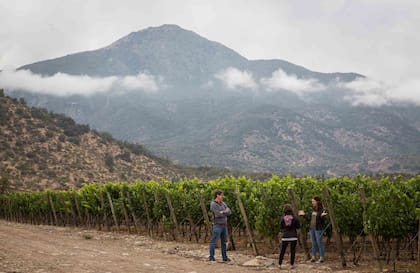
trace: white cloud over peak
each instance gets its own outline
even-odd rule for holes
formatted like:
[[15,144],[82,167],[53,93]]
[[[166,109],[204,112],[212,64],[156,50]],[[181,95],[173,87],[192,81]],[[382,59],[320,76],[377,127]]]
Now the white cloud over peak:
[[224,85],[230,89],[244,88],[251,89],[256,89],[258,86],[257,82],[254,79],[252,73],[251,73],[247,71],[242,71],[238,69],[233,67],[229,67],[229,68],[223,70],[219,72],[214,77],[222,81]]
[[344,98],[354,105],[360,105],[379,106],[389,104],[402,102],[405,103],[413,103],[420,106],[420,80],[412,80],[392,85],[369,78],[357,78],[356,80],[346,83],[339,83],[338,86],[353,91]]
[[291,91],[300,95],[307,93],[318,91],[325,89],[325,87],[318,80],[310,78],[311,79],[301,79],[296,76],[292,74],[288,74],[284,71],[282,69],[278,69],[271,74],[273,75],[269,78],[262,78],[261,83],[269,90],[286,90]]
[[156,83],[155,78],[155,77],[150,75],[139,73],[138,75],[134,76],[126,76],[121,79],[122,83],[121,85],[129,90],[134,90],[139,89],[137,90],[151,91],[155,91],[159,90],[158,84]]
[[144,92],[154,92],[160,89],[154,76],[140,73],[134,76],[116,77],[118,76],[100,77],[92,77],[85,75],[71,75],[64,73],[57,73],[51,76],[46,76],[35,74],[28,70],[5,70],[0,73],[0,87],[12,90],[22,90],[35,93],[46,94],[60,96],[81,95],[88,96],[97,93],[103,93],[113,91],[125,91],[140,90]]

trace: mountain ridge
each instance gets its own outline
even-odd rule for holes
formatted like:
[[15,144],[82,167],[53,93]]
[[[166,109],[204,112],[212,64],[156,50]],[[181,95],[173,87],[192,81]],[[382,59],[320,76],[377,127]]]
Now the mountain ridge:
[[[162,76],[165,86],[153,94],[139,91],[98,93],[88,96],[76,95],[64,97],[34,94],[16,91],[9,93],[17,97],[23,96],[29,104],[68,114],[80,123],[86,123],[97,130],[110,132],[117,138],[146,145],[157,155],[167,157],[179,164],[212,166],[253,171],[302,174],[350,174],[358,172],[418,172],[420,167],[416,166],[420,152],[419,108],[414,106],[400,107],[382,107],[354,106],[344,98],[351,92],[334,83],[346,83],[365,76],[355,73],[319,73],[283,60],[250,60],[217,42],[213,42],[192,32],[170,24],[132,33],[99,50],[78,53],[44,62],[39,62],[21,67],[43,75],[51,75],[58,72],[78,75],[103,76],[148,73],[156,77]],[[276,90],[263,89],[263,80],[275,76],[276,70],[289,76],[294,81],[305,80],[307,93],[297,92],[282,85]],[[233,68],[233,86],[226,85],[223,81],[229,68]],[[320,92],[307,84],[312,82],[323,84],[326,91]],[[248,85],[238,84],[238,78],[248,80]]]

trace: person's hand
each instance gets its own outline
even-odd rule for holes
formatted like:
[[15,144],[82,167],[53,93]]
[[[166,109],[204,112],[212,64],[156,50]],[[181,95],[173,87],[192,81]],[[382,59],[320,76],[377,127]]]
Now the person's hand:
[[299,210],[298,213],[299,216],[304,216],[305,214],[306,213],[302,210]]
[[321,216],[326,216],[328,213],[324,211],[324,212],[321,213]]

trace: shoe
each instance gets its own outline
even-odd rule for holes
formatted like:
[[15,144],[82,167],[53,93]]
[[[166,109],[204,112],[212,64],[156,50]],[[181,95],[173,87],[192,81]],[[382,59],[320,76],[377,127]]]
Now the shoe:
[[310,258],[312,259],[307,260],[307,262],[311,262],[312,263],[316,262],[315,258]]
[[208,261],[215,261],[215,258],[211,256],[208,258]]
[[223,259],[223,262],[230,262],[232,260],[230,258],[227,258]]
[[290,269],[295,269],[297,267],[294,265],[290,265]]
[[325,262],[324,261],[324,259],[322,257],[320,258],[316,261],[317,264]]
[[283,267],[281,266],[283,265],[279,264],[276,266],[280,269]]

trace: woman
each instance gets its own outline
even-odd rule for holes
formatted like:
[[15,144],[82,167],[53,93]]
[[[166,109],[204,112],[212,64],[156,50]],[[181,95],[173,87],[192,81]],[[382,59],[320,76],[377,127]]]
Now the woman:
[[298,238],[297,237],[297,231],[300,227],[300,223],[298,218],[294,214],[293,216],[293,211],[291,205],[285,204],[283,210],[284,215],[282,218],[280,225],[283,232],[281,247],[281,251],[279,257],[279,263],[278,265],[281,269],[283,259],[288,245],[290,242],[290,267],[291,269],[295,268],[294,264],[295,260],[296,247]]
[[[312,245],[312,258],[308,261],[313,262],[320,263],[324,262],[324,248],[322,238],[324,230],[324,217],[328,214],[324,211],[321,199],[316,196],[311,199],[313,208],[310,220],[310,234]],[[301,210],[299,213],[300,216],[304,216],[305,212]],[[319,258],[317,261],[316,258],[317,252],[319,252]]]

